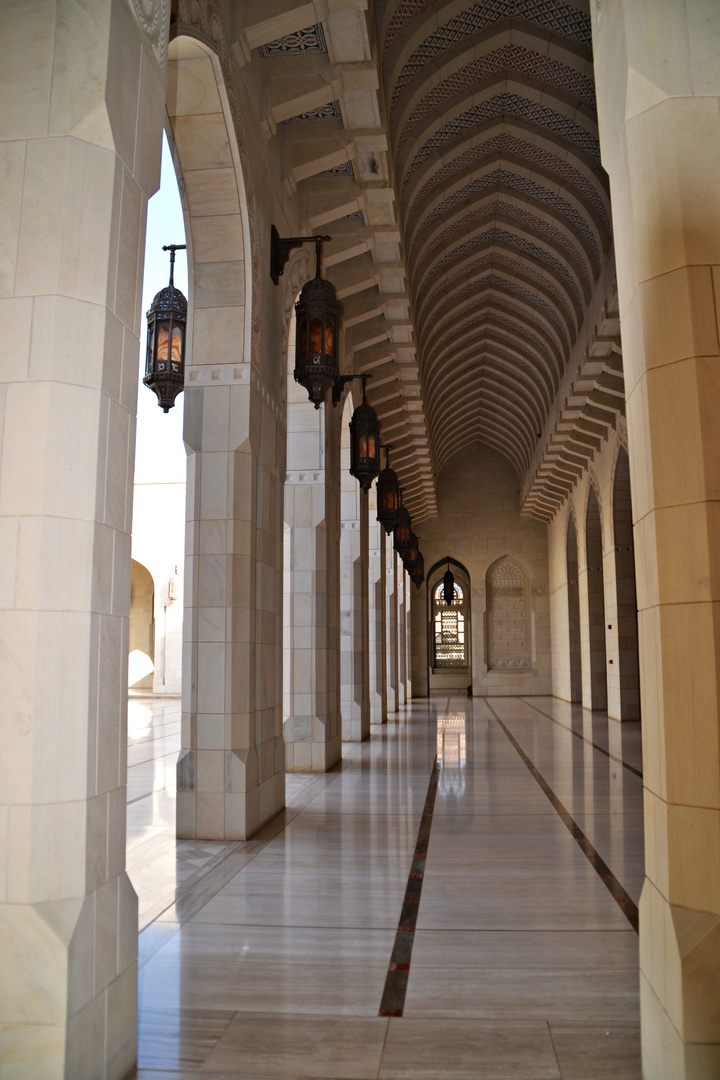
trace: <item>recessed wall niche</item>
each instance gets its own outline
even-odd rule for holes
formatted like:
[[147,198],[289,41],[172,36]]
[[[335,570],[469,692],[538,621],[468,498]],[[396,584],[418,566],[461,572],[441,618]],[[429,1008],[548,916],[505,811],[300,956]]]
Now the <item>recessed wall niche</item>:
[[486,613],[486,661],[488,670],[532,670],[531,609],[529,583],[527,575],[518,561],[509,556],[503,556],[488,568],[486,579],[487,600]]

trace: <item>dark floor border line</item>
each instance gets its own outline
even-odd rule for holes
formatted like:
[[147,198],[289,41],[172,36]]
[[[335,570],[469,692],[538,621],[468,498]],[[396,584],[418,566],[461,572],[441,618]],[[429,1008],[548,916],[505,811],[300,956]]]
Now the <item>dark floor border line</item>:
[[426,863],[426,859],[437,791],[440,767],[437,756],[434,762],[419,828],[398,927],[391,956],[378,1015],[382,1017],[402,1017],[403,1014],[416,926]]
[[507,727],[486,699],[486,704],[497,722],[554,808],[580,848],[602,881],[636,933],[639,932],[639,915],[637,906],[567,810],[563,804]]
[[532,702],[519,696],[519,700],[526,704],[540,714],[570,733],[577,738],[586,743],[640,778],[643,779],[643,772],[632,765],[617,757],[601,746],[573,729],[562,723],[549,713],[544,711]]

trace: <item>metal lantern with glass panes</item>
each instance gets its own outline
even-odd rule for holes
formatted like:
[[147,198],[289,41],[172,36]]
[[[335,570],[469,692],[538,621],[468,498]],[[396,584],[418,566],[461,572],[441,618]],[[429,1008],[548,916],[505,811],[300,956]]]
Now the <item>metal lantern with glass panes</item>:
[[453,603],[454,595],[454,576],[450,568],[450,564],[448,559],[448,568],[443,577],[443,594],[446,605],[450,605]]
[[363,391],[363,402],[355,409],[350,424],[350,449],[351,453],[350,474],[357,479],[362,490],[367,492],[373,480],[379,473],[380,430],[378,418],[374,410],[366,401],[365,391],[368,375],[362,375]]
[[411,530],[408,544],[402,556],[404,567],[410,574],[417,564],[419,553],[419,538]]
[[410,578],[416,586],[419,589],[425,578],[424,565],[424,558],[421,551],[418,551],[418,555],[416,564],[409,572]]
[[397,524],[400,501],[400,490],[398,478],[393,469],[389,467],[389,459],[388,450],[391,448],[386,446],[386,467],[379,473],[377,483],[377,507],[376,514],[378,522],[382,525],[387,534],[391,533]]
[[411,518],[407,509],[403,506],[402,501],[398,511],[398,517],[394,532],[394,547],[403,559],[410,541],[411,531]]
[[185,340],[187,317],[187,301],[182,292],[174,287],[174,264],[176,251],[185,249],[187,245],[168,245],[163,247],[163,251],[170,251],[170,278],[169,285],[157,293],[147,314],[148,328],[146,359],[146,373],[142,382],[157,394],[159,405],[166,414],[174,405],[176,396],[184,389]]
[[323,402],[327,393],[339,380],[339,328],[341,307],[332,284],[320,276],[322,239],[316,236],[316,276],[306,283],[296,304],[296,343],[294,377],[308,392],[309,399],[317,410]]

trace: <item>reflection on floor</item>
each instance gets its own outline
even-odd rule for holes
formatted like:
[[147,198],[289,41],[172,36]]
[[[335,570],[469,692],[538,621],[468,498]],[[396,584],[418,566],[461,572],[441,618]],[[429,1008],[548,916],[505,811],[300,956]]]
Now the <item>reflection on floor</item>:
[[[445,698],[414,701],[363,744],[346,745],[342,767],[328,774],[287,776],[287,811],[247,843],[177,842],[173,838],[174,764],[179,744],[179,701],[168,698],[135,698],[131,703],[128,784],[128,869],[140,899],[140,1032],[138,1080],[183,1080],[201,1075],[339,1080],[546,1080],[636,1080],[640,1078],[637,938],[626,909],[639,899],[643,870],[642,789],[639,726],[615,722],[551,698]],[[378,1016],[392,953],[410,921],[416,929],[401,966],[401,1016]],[[440,766],[430,832],[420,825],[436,754]],[[611,891],[614,879],[630,895],[623,904]]]

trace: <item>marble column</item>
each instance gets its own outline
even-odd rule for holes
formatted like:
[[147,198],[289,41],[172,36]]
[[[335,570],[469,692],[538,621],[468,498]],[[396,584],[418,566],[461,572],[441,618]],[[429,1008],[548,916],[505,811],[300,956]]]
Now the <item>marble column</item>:
[[181,838],[246,839],[284,806],[284,749],[282,733],[282,522],[286,443],[284,407],[277,400],[275,341],[261,351],[248,332],[250,306],[275,305],[273,326],[283,325],[282,293],[251,297],[250,249],[243,177],[238,173],[236,136],[210,55],[199,45],[184,39],[170,44],[168,109],[188,204],[188,238],[193,287],[191,352],[186,370],[184,439],[188,455],[183,682],[182,750],[178,761],[177,832]]
[[387,722],[386,659],[386,628],[385,609],[386,601],[385,592],[386,584],[385,531],[376,518],[376,487],[374,484],[368,495],[369,571],[369,660],[370,706],[371,724],[381,724]]
[[720,564],[717,541],[720,500],[720,442],[717,435],[717,403],[720,396],[720,201],[717,196],[720,166],[720,7],[712,0],[609,0],[592,6],[602,161],[610,176],[626,386],[635,548],[639,554],[637,586],[645,796],[647,877],[640,903],[641,992],[643,1075],[649,1080],[698,1080],[720,1075],[720,768],[718,639],[720,635]]
[[338,557],[339,496],[336,470],[328,475],[325,465],[333,456],[326,445],[326,408],[317,411],[308,403],[306,391],[293,381],[288,384],[288,470],[285,485],[285,565],[284,604],[285,632],[285,686],[284,725],[286,766],[289,771],[326,771],[341,757],[342,745],[339,702]]
[[369,570],[368,561],[368,497],[349,473],[350,456],[348,422],[351,411],[347,406],[343,416],[341,467],[340,607],[340,681],[342,729],[342,739],[349,741],[362,741],[370,736],[369,640],[368,597]]
[[386,559],[386,605],[386,683],[387,709],[388,713],[395,713],[398,708],[398,672],[397,649],[397,602],[396,559],[393,544],[393,533],[384,536]]
[[130,537],[142,270],[147,199],[159,186],[167,26],[160,17],[155,38],[149,39],[124,0],[97,0],[91,5],[5,3],[0,41],[0,373],[3,411],[0,459],[0,527],[3,551],[0,593],[0,678],[3,689],[0,770],[0,1033],[2,1076],[120,1080],[132,1071],[136,1052],[137,970],[137,903],[125,870],[126,699],[131,560]]
[[407,630],[406,607],[406,594],[408,579],[400,556],[395,552],[396,579],[397,623],[397,642],[396,646],[397,658],[397,698],[398,708],[405,706],[407,699],[406,687],[407,671],[407,657],[406,640]]

